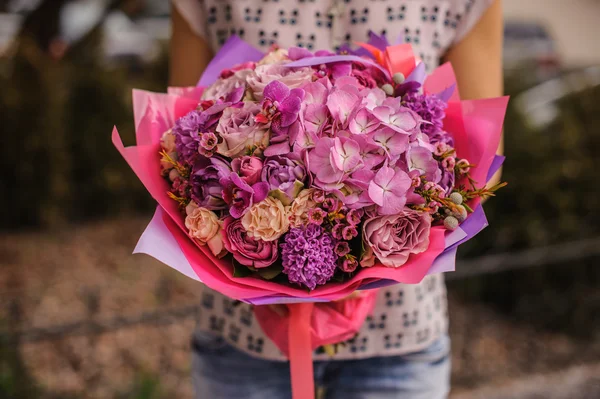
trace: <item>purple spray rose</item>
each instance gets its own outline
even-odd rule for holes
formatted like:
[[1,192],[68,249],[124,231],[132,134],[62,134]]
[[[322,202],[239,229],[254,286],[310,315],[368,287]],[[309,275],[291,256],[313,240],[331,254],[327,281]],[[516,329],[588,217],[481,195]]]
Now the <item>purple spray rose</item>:
[[255,116],[260,112],[260,108],[257,104],[247,102],[242,108],[234,107],[230,107],[225,109],[218,123],[216,130],[219,134],[222,140],[217,146],[217,152],[222,155],[233,158],[241,156],[251,151],[253,152],[257,149],[262,150],[268,145],[268,136],[266,126],[255,121]]
[[306,169],[299,158],[293,152],[285,156],[274,156],[266,158],[262,172],[262,181],[269,183],[270,190],[281,190],[291,200],[295,199],[299,193],[303,188],[307,178]]
[[227,251],[231,253],[236,261],[245,266],[260,268],[268,267],[276,261],[278,257],[278,240],[268,242],[263,240],[255,239],[248,235],[242,224],[241,220],[228,217],[223,221],[223,229],[221,233],[223,238],[223,243]]
[[425,252],[429,246],[429,236],[431,225],[431,217],[428,213],[418,212],[407,208],[398,214],[386,216],[376,216],[365,221],[363,225],[363,238],[366,249],[360,264],[365,267],[373,266],[377,260],[385,266],[390,267],[400,267],[408,261],[410,255]]
[[305,286],[312,290],[318,285],[322,285],[332,278],[335,272],[338,257],[335,253],[335,249],[336,243],[330,233],[326,232],[324,228],[315,224],[310,224],[306,227],[292,228],[285,237],[284,241],[281,245],[283,268],[283,272],[288,275],[289,282],[300,284]]
[[222,187],[219,181],[231,173],[231,167],[228,161],[219,156],[214,156],[210,158],[200,157],[193,167],[191,178],[192,190],[192,198],[199,206],[211,210],[221,210],[227,208],[227,204],[223,201],[222,192]]
[[206,110],[194,110],[190,112],[176,121],[172,131],[175,136],[175,142],[178,154],[184,162],[193,164],[198,156],[200,143],[203,133],[214,127],[226,105],[222,104],[212,106]]

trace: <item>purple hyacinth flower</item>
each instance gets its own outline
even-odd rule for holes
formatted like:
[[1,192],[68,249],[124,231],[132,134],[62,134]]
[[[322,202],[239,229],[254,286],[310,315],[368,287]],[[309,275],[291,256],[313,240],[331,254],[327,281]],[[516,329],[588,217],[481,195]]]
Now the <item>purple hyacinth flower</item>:
[[285,237],[284,241],[281,245],[281,255],[283,267],[283,272],[288,276],[288,280],[292,283],[303,285],[312,290],[319,285],[323,285],[333,277],[336,269],[336,264],[338,257],[335,252],[336,240],[322,227],[315,224],[309,224],[308,226],[299,228],[292,228]]
[[300,157],[293,153],[291,153],[286,156],[277,156],[267,157],[264,162],[261,175],[261,179],[269,184],[270,190],[281,190],[291,200],[297,197],[300,191],[305,185],[307,181],[307,172],[305,167],[301,161]]

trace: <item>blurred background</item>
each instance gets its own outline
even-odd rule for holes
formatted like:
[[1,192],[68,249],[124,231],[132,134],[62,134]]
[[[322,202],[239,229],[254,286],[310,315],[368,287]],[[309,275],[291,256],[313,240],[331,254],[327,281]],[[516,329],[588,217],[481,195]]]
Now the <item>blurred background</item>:
[[[2,174],[0,187],[0,398],[191,398],[192,392],[189,376],[189,337],[201,304],[193,282],[148,257],[130,254],[155,205],[110,142],[111,127],[118,124],[127,144],[133,144],[131,87],[162,91],[167,86],[169,22],[169,5],[167,0],[0,0],[0,162]],[[506,154],[504,179],[511,184],[485,205],[491,227],[461,249],[459,271],[448,275],[453,363],[453,398],[600,398],[600,184],[596,170],[600,154],[600,0],[504,0],[506,17],[505,40],[506,92],[512,96],[505,125]]]

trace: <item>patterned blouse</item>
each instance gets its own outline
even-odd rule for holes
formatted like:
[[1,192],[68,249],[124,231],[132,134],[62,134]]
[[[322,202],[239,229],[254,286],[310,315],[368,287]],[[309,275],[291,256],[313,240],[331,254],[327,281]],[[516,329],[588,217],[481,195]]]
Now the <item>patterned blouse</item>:
[[[401,40],[412,44],[416,54],[425,62],[429,71],[439,65],[440,59],[451,46],[459,41],[470,31],[493,0],[172,0],[195,33],[205,39],[215,52],[234,33],[265,52],[274,42],[283,47],[298,46],[313,50],[322,49],[334,49],[345,42],[366,41],[370,30],[385,35],[391,43]],[[358,335],[340,347],[334,360],[400,355],[424,349],[447,331],[447,309],[445,283],[441,275],[427,276],[419,285],[397,285],[380,289],[374,313],[367,318]],[[251,355],[271,360],[286,360],[276,346],[267,338],[254,318],[251,305],[234,303],[231,299],[202,286],[202,308],[198,330],[218,335],[237,348]],[[326,354],[317,350],[315,360],[332,359]]]

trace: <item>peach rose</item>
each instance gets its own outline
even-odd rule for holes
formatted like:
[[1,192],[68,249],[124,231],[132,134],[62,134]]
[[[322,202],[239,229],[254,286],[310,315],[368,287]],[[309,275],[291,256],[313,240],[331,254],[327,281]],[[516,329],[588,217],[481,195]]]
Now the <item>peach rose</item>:
[[191,202],[186,208],[187,215],[185,221],[185,225],[188,230],[188,234],[202,245],[207,245],[215,256],[219,257],[223,256],[225,251],[223,244],[222,237],[220,233],[221,229],[221,222],[215,213],[205,208],[199,207],[193,202]]
[[272,197],[268,197],[259,203],[254,204],[242,218],[241,222],[250,237],[268,242],[276,240],[289,230],[289,207],[285,207],[281,201]]
[[306,189],[302,190],[292,203],[290,209],[289,215],[290,223],[292,227],[297,227],[307,225],[309,220],[308,217],[308,210],[316,207],[317,203],[313,199],[314,189]]

